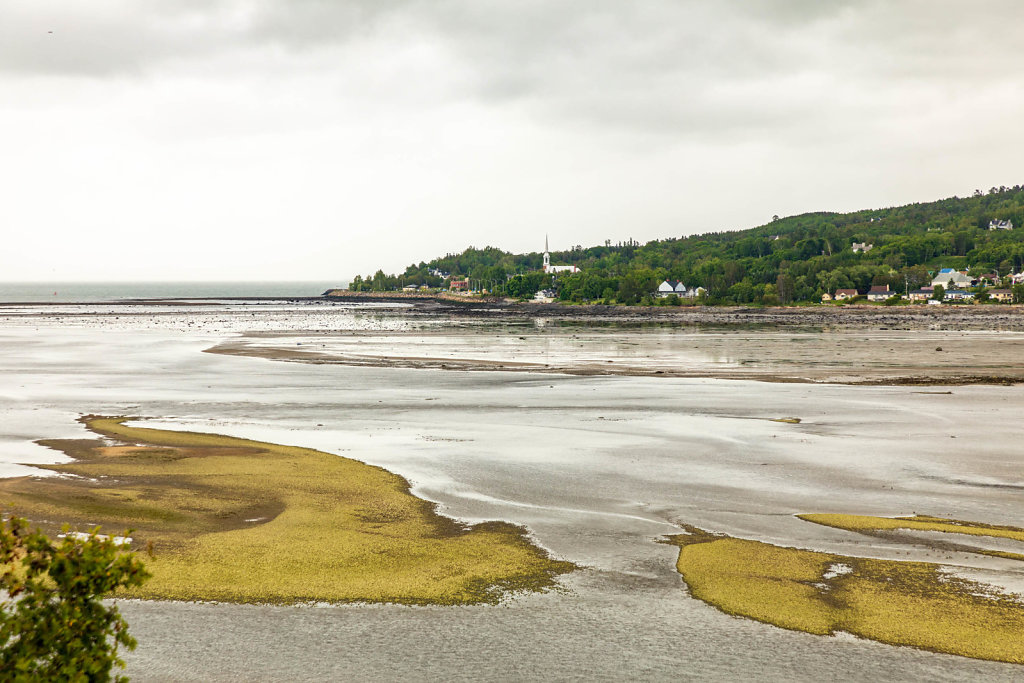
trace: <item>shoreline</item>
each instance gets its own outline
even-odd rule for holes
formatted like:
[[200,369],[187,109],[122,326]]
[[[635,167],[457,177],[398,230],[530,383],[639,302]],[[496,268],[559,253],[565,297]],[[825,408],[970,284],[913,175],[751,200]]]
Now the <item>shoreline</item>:
[[921,306],[884,306],[865,303],[842,305],[813,304],[802,306],[716,306],[712,305],[650,306],[524,302],[500,297],[470,297],[441,294],[418,294],[397,292],[347,293],[315,296],[250,296],[131,298],[100,301],[0,301],[0,309],[34,307],[45,309],[72,306],[88,308],[149,305],[158,307],[197,306],[237,303],[354,304],[365,303],[402,304],[416,311],[462,313],[469,315],[493,315],[502,314],[519,317],[662,320],[732,320],[778,322],[813,319],[858,321],[874,319],[928,320],[997,318],[1024,323],[1024,306],[1008,304]]

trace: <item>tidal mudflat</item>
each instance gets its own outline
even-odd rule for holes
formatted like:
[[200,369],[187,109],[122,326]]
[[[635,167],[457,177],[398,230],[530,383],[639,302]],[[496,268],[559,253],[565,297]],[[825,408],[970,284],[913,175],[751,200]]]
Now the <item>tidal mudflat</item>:
[[499,521],[470,527],[436,514],[431,504],[409,494],[407,481],[383,469],[320,451],[222,436],[133,426],[127,418],[87,416],[80,420],[99,440],[42,440],[40,444],[67,454],[74,461],[45,467],[58,476],[0,479],[0,499],[12,506],[11,513],[31,519],[53,535],[65,524],[81,534],[93,527],[131,531],[135,546],[147,548],[150,580],[121,597],[268,603],[323,602],[376,602],[453,605],[495,602],[507,591],[547,590],[554,584],[553,577],[576,568],[569,563],[553,561],[526,539],[523,529]]
[[[796,514],[821,513],[886,517],[920,515],[1019,527],[1024,470],[1017,445],[1024,390],[1020,385],[868,386],[637,374],[574,374],[489,369],[473,372],[366,364],[300,363],[201,352],[208,348],[273,332],[327,345],[349,343],[353,330],[365,335],[421,327],[421,319],[377,311],[309,306],[274,312],[265,326],[257,309],[229,307],[213,312],[164,310],[127,317],[120,309],[56,318],[43,311],[4,321],[0,329],[0,454],[7,463],[54,462],[60,455],[33,442],[41,438],[88,438],[77,419],[85,414],[162,416],[146,426],[217,434],[313,449],[375,465],[408,479],[413,495],[439,504],[439,512],[467,524],[500,519],[527,528],[530,540],[556,558],[583,567],[558,579],[561,591],[516,596],[499,605],[461,606],[350,605],[315,607],[132,601],[122,607],[141,646],[127,658],[135,679],[261,680],[300,678],[603,680],[705,678],[724,680],[894,678],[913,680],[1015,679],[1019,666],[881,644],[843,634],[819,637],[727,614],[691,596],[675,567],[679,549],[659,542],[691,526],[756,542],[848,557],[941,564],[959,575],[1006,592],[1024,592],[1024,577],[1018,560],[920,541],[927,530],[877,536],[805,521]],[[658,348],[627,329],[612,343],[635,343],[633,356],[658,358]],[[513,320],[509,358],[516,360],[516,341],[532,352],[529,329]],[[998,358],[1014,333],[978,332]],[[878,345],[861,329],[832,342],[842,347]],[[697,353],[704,342],[699,330],[677,330]],[[1010,538],[984,540],[986,548],[1016,553]],[[440,319],[455,332],[477,329],[477,322]],[[779,335],[767,346],[798,346]],[[925,353],[949,343],[928,340]],[[9,464],[8,475],[33,471]],[[773,421],[781,417],[800,417],[799,423]]]

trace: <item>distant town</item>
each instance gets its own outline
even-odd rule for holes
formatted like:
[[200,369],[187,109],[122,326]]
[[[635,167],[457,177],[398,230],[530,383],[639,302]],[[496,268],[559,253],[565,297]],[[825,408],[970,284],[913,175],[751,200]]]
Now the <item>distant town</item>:
[[546,236],[542,252],[514,254],[492,247],[474,248],[408,266],[402,274],[388,275],[381,271],[351,279],[347,292],[399,292],[459,297],[494,296],[525,302],[651,306],[722,305],[773,306],[862,303],[883,305],[1004,304],[1024,303],[1024,186],[994,188],[928,203],[844,213],[819,212],[772,220],[757,228],[656,240],[642,244],[631,238],[590,247],[578,245],[552,252]]

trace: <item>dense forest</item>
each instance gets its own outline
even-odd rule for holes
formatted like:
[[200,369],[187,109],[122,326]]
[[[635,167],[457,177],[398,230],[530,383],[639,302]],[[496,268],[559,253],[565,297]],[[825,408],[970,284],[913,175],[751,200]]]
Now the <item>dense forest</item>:
[[[972,275],[995,272],[1003,277],[1024,267],[1024,186],[978,189],[969,197],[847,213],[820,212],[774,219],[768,224],[742,231],[709,233],[640,243],[628,241],[551,253],[551,263],[577,265],[581,273],[549,275],[542,272],[542,253],[513,254],[491,247],[475,248],[409,266],[403,274],[356,277],[350,285],[351,290],[384,291],[415,285],[444,288],[451,279],[469,278],[471,288],[514,297],[529,297],[542,288],[552,288],[563,302],[652,303],[652,294],[662,280],[669,279],[706,290],[704,304],[783,304],[820,301],[823,294],[854,287],[863,293],[873,285],[888,285],[899,293],[930,283],[932,273],[943,267],[970,271]],[[1012,221],[1013,230],[989,230],[990,221]],[[855,243],[874,245],[868,252],[856,253],[851,247]]]

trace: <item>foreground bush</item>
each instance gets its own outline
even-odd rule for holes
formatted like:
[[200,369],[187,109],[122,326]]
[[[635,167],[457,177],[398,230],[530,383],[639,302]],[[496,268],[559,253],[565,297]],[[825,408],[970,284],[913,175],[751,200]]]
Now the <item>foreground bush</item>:
[[98,681],[109,680],[114,666],[124,667],[117,655],[119,645],[133,650],[137,642],[128,633],[126,623],[115,606],[103,604],[102,600],[121,587],[140,586],[149,576],[141,561],[127,551],[114,539],[97,535],[96,530],[87,535],[68,534],[60,541],[52,541],[39,530],[29,530],[26,520],[13,518],[0,523],[0,667],[4,680],[27,681],[47,680]]

